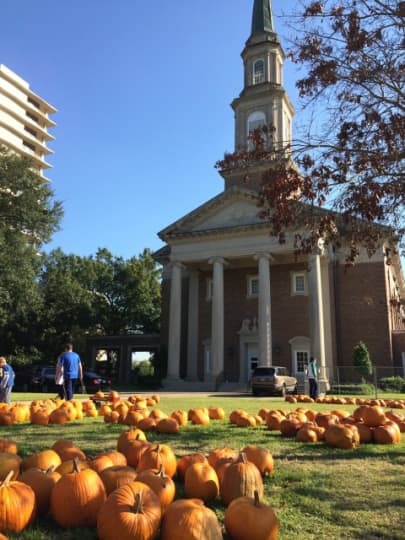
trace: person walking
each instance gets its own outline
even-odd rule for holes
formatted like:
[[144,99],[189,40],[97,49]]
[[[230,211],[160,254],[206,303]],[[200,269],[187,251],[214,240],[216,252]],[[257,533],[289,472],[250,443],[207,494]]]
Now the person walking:
[[65,352],[60,357],[57,366],[56,377],[63,375],[63,382],[65,397],[67,401],[73,399],[76,385],[78,380],[83,381],[83,371],[80,357],[77,353],[73,351],[73,345],[69,342],[65,348]]
[[14,382],[15,374],[12,366],[8,364],[5,357],[0,357],[0,368],[2,372],[0,383],[0,402],[9,404],[11,401],[10,396]]
[[318,396],[318,373],[317,362],[315,358],[311,356],[308,366],[309,393],[311,398],[315,400]]
[[58,389],[58,393],[57,397],[61,399],[65,399],[65,395],[64,382],[63,372],[59,369],[59,376],[58,373],[58,368],[62,354],[58,355],[57,364],[55,375],[55,384],[57,385]]

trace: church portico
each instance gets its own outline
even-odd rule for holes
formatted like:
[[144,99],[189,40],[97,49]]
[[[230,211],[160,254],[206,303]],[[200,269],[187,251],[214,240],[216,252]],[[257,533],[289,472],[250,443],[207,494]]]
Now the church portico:
[[[322,272],[315,262],[313,273],[308,272],[309,258],[303,257],[298,261],[294,259],[292,245],[278,247],[274,255],[269,249],[258,251],[251,248],[250,253],[246,253],[247,238],[239,236],[233,244],[234,250],[227,250],[227,257],[209,256],[197,260],[195,243],[187,255],[182,244],[183,260],[177,260],[180,254],[173,243],[173,253],[176,259],[170,266],[170,286],[168,350],[168,379],[172,381],[183,378],[189,381],[205,381],[214,390],[224,381],[233,381],[245,386],[250,377],[252,365],[277,365],[282,361],[293,371],[294,365],[290,358],[288,342],[296,335],[310,335],[311,352],[324,336],[324,322],[310,325],[311,309],[323,318],[319,307],[322,302]],[[211,254],[215,254],[224,239],[207,231],[211,244]],[[291,278],[295,276],[304,276],[308,283],[305,291],[294,292],[295,281]],[[182,370],[180,348],[183,341],[187,342],[185,360]],[[303,323],[296,319],[306,313]],[[229,230],[222,234],[229,239],[231,235]],[[187,319],[187,326],[181,325],[181,319]],[[272,295],[273,279],[277,290]],[[280,282],[284,290],[280,299]],[[180,300],[185,294],[187,302]],[[316,253],[315,261],[321,256]],[[272,243],[267,235],[268,245]],[[242,250],[245,256],[240,256]]]

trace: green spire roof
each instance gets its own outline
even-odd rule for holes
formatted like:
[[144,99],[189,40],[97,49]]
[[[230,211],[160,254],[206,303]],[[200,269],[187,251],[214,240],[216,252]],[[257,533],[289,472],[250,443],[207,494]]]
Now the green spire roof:
[[270,0],[254,0],[251,36],[257,33],[270,32],[274,33],[274,27],[273,18]]

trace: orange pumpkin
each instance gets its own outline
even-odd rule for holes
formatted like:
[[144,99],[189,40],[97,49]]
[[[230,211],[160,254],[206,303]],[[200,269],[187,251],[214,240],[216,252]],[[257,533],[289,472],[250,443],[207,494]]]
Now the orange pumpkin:
[[188,467],[194,463],[208,463],[207,458],[203,454],[199,453],[194,453],[192,454],[188,454],[183,456],[178,460],[177,465],[177,475],[180,481],[184,481],[185,473]]
[[100,511],[97,522],[97,529],[99,540],[111,540],[137,538],[144,540],[152,540],[156,536],[161,520],[161,508],[159,499],[153,490],[148,486],[141,482],[134,481],[118,488],[110,494],[107,500],[103,505]]
[[57,524],[64,528],[73,527],[86,526],[90,527],[96,525],[98,513],[106,498],[106,494],[103,482],[97,473],[89,468],[80,471],[77,465],[77,459],[74,460],[74,472],[63,475],[55,485],[51,493],[50,506],[50,511],[53,518]]
[[370,406],[366,407],[363,413],[363,419],[364,423],[370,427],[375,427],[383,425],[386,421],[386,417],[383,409],[379,405]]
[[17,444],[16,442],[10,439],[0,439],[0,453],[16,454],[18,453],[18,449]]
[[221,498],[225,505],[229,505],[231,501],[238,497],[244,496],[253,497],[256,489],[260,498],[263,496],[263,490],[264,490],[262,477],[256,465],[246,459],[246,455],[242,452],[237,462],[233,463],[228,467],[225,470],[220,488],[221,494]]
[[262,475],[262,476],[271,475],[274,469],[274,462],[271,452],[265,448],[255,445],[247,445],[241,450],[246,456],[247,460],[250,461],[256,465]]
[[128,444],[125,450],[124,454],[127,460],[128,465],[133,467],[137,467],[140,459],[144,451],[150,446],[149,442],[143,439],[136,439],[128,442]]
[[22,458],[16,454],[4,453],[0,453],[0,481],[4,481],[11,469],[13,471],[13,475],[12,479],[15,480],[17,479],[20,473],[20,469],[22,462]]
[[219,493],[219,482],[217,474],[214,468],[207,463],[194,463],[188,467],[185,473],[184,485],[186,496],[189,498],[197,498],[201,499],[205,502],[215,499]]
[[113,466],[105,469],[100,473],[100,477],[104,484],[106,491],[107,495],[108,495],[117,488],[134,481],[136,479],[137,475],[136,471],[131,467],[129,466]]
[[41,469],[48,470],[52,465],[55,469],[63,462],[57,452],[51,449],[47,449],[36,453],[25,458],[23,462],[23,469],[28,469],[34,467]]
[[165,473],[171,478],[175,475],[177,468],[177,461],[174,453],[171,447],[165,444],[149,445],[142,454],[139,460],[137,468],[138,473],[146,469],[159,469],[163,466]]
[[349,449],[357,447],[360,443],[360,438],[359,433],[356,426],[346,425],[342,425],[338,424],[336,425],[332,425],[327,428],[325,432],[325,440],[328,445],[333,447],[345,449]]
[[162,515],[163,515],[167,507],[174,499],[176,491],[174,480],[165,474],[163,467],[159,469],[150,469],[140,472],[137,477],[137,481],[144,483],[151,487],[158,497],[161,505]]
[[254,497],[240,497],[233,500],[226,509],[224,516],[224,523],[227,531],[233,540],[276,540],[279,528],[278,520],[274,511],[271,507],[261,502],[257,491],[254,491]]
[[46,515],[49,509],[51,492],[55,484],[61,477],[61,475],[55,471],[53,467],[48,468],[50,469],[45,470],[37,468],[32,468],[28,469],[22,473],[18,480],[30,486],[33,490],[35,494],[36,503],[38,515]]
[[217,516],[212,510],[205,506],[203,501],[199,499],[178,499],[168,506],[162,521],[160,536],[160,540],[223,540],[222,531]]
[[146,440],[146,437],[143,431],[139,429],[134,429],[132,428],[128,430],[121,433],[118,438],[117,443],[117,451],[121,452],[125,454],[125,450],[128,445],[129,441],[137,439],[140,440]]
[[14,481],[11,479],[14,473],[10,471],[6,478],[0,483],[0,531],[9,531],[18,533],[34,521],[36,513],[36,508],[35,493],[29,485],[18,481]]
[[175,418],[163,418],[158,421],[158,422],[156,426],[156,431],[160,433],[173,434],[174,434],[178,433],[179,429],[179,424]]

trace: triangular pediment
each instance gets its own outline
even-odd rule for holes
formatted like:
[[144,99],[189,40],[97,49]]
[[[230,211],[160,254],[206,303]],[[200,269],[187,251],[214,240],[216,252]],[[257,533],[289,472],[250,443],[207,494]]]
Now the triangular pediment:
[[257,206],[258,196],[257,192],[252,191],[239,186],[235,186],[223,192],[173,223],[159,233],[159,236],[164,239],[170,236],[175,235],[209,232],[216,230],[223,230],[256,225],[264,222],[258,218],[258,210]]

